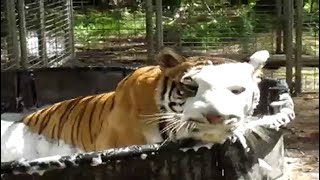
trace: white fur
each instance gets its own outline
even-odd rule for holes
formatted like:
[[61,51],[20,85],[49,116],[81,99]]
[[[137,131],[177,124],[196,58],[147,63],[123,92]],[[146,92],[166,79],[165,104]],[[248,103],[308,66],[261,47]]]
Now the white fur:
[[[184,117],[187,118],[202,119],[205,114],[211,113],[224,115],[228,115],[232,114],[240,117],[244,117],[243,107],[248,104],[248,98],[252,98],[253,87],[257,86],[252,77],[253,69],[251,65],[244,63],[234,63],[230,64],[225,64],[213,66],[207,66],[202,69],[199,73],[194,76],[194,79],[197,83],[199,87],[197,94],[194,98],[191,98],[186,102],[186,106],[184,110]],[[228,88],[235,86],[245,87],[246,89],[244,92],[238,95],[233,94]]]
[[52,140],[47,138],[42,135],[35,134],[29,131],[27,126],[19,122],[14,124],[14,121],[21,117],[21,114],[7,113],[1,114],[1,162],[5,162],[14,160],[25,159],[31,160],[36,158],[57,155],[70,155],[81,151],[79,149],[66,144],[62,141]]
[[[203,122],[201,123],[196,123],[199,131],[189,134],[185,132],[178,132],[177,135],[179,138],[189,136],[205,141],[221,143],[225,141],[231,134],[231,129],[236,125],[226,125],[227,121],[239,120],[239,124],[247,115],[245,110],[247,105],[254,106],[253,94],[258,97],[260,93],[257,82],[256,71],[263,66],[269,57],[268,51],[259,51],[250,56],[250,63],[230,63],[218,65],[210,65],[204,66],[200,71],[199,69],[195,70],[191,69],[188,73],[186,73],[182,79],[187,76],[192,78],[198,86],[197,94],[193,97],[188,98],[186,101],[183,112],[183,121],[189,121],[193,119]],[[210,114],[219,115],[223,117],[227,117],[230,115],[234,115],[238,117],[223,122],[219,124],[210,124],[205,117]],[[231,91],[234,87],[238,88],[240,87],[246,89],[241,93],[235,94]]]
[[267,61],[270,56],[269,52],[266,50],[260,50],[262,51],[258,51],[254,53],[254,54],[250,56],[250,60],[249,63],[253,65],[255,69],[259,68],[259,66],[263,65]]

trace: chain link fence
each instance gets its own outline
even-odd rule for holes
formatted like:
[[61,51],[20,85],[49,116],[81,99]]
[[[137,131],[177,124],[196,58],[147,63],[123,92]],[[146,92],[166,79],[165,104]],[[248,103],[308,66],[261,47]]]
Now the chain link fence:
[[18,37],[17,27],[18,25],[16,18],[16,12],[15,5],[14,1],[2,1],[1,4],[1,70],[13,68],[18,66],[18,63],[14,60],[18,58],[17,55],[18,51],[19,53],[18,41],[17,37]]
[[[73,51],[76,51],[77,61],[87,66],[104,66],[115,61],[129,63],[145,63],[148,58],[147,54],[151,46],[157,47],[157,43],[156,20],[154,13],[149,21],[152,25],[153,34],[147,36],[146,17],[146,0],[60,0],[56,1],[50,0],[18,0],[14,1],[6,0],[1,3],[1,19],[2,23],[1,40],[1,70],[17,67],[37,67],[58,66],[74,57]],[[230,56],[239,58],[247,56],[257,50],[268,49],[274,56],[270,59],[280,62],[283,67],[288,61],[286,47],[289,41],[293,56],[297,49],[302,49],[302,89],[309,91],[318,91],[318,87],[304,84],[319,84],[311,82],[318,82],[318,69],[311,67],[317,67],[319,62],[319,0],[313,0],[303,1],[302,46],[296,46],[297,6],[296,1],[292,0],[294,10],[292,16],[285,16],[285,0],[253,0],[249,1],[241,0],[162,0],[162,7],[156,7],[157,3],[153,2],[153,11],[163,10],[162,19],[163,32],[160,31],[164,46],[173,46],[180,47],[184,52],[207,53],[215,55]],[[282,68],[268,72],[284,79],[288,69]],[[292,40],[286,41],[288,33],[286,24],[289,20],[293,22]],[[153,43],[147,42],[147,37],[153,37]]]
[[276,21],[278,20],[273,5],[263,5],[265,6],[254,4],[245,5],[225,4],[209,3],[209,1],[198,1],[191,4],[186,3],[184,8],[180,8],[178,12],[173,15],[171,15],[164,27],[164,43],[181,46],[188,50],[195,50],[217,54],[228,54],[232,53],[239,54],[249,54],[259,49],[266,49],[273,53],[275,52],[275,31],[277,27]]
[[302,37],[303,49],[303,54],[319,57],[319,0],[311,0],[309,1],[308,1],[304,4],[303,25]]
[[[283,54],[283,44],[279,43],[279,39],[283,38],[283,34],[277,32],[283,27],[282,11],[281,2],[260,0],[258,1],[251,1],[244,4],[239,1],[194,0],[181,0],[174,4],[163,1],[163,29],[164,45],[172,45],[181,47],[187,50],[207,52],[218,54],[249,54],[260,49],[267,49],[272,53]],[[107,54],[116,50],[120,51],[118,59],[129,58],[123,54],[134,51],[136,53],[129,53],[131,57],[141,53],[141,49],[146,49],[145,44],[145,37],[146,33],[145,28],[145,4],[137,1],[133,4],[128,1],[105,1],[104,7],[96,1],[84,1],[78,0],[73,3],[77,5],[75,11],[75,27],[76,49],[79,52],[92,50],[93,51],[106,50]],[[303,55],[319,56],[318,29],[318,16],[307,10],[309,5],[305,4],[303,42]],[[318,3],[313,0],[315,10]],[[137,56],[138,59],[145,59],[141,56]],[[131,47],[136,47],[133,51]]]
[[51,67],[60,66],[73,58],[74,54],[73,26],[72,5],[71,0],[19,0],[13,1],[11,0],[1,1],[1,70],[5,70],[15,68],[28,68]]
[[145,39],[146,33],[146,24],[145,11],[141,6],[135,7],[115,6],[107,4],[99,8],[92,6],[83,7],[84,1],[74,1],[75,39],[75,49],[77,53],[78,60],[82,62],[91,64],[92,63],[96,65],[104,65],[109,62],[115,60],[121,61],[134,60],[145,60],[146,51],[146,43]]
[[[163,0],[162,5],[163,45],[179,47],[185,52],[206,53],[217,55],[226,55],[234,57],[244,57],[258,50],[266,49],[277,56],[276,61],[286,62],[285,38],[287,39],[285,30],[286,20],[284,2],[280,0],[269,1],[265,0],[253,1],[219,0],[193,0],[167,1]],[[86,64],[95,65],[105,65],[114,60],[131,63],[136,61],[144,63],[147,59],[147,52],[146,25],[146,4],[139,1],[105,1],[86,1],[76,0],[75,5],[75,30],[76,48],[78,59]],[[319,55],[319,36],[318,31],[319,21],[317,0],[303,2],[302,61],[307,58],[316,61]],[[311,82],[318,82],[318,68],[303,68],[302,69],[302,90],[307,91],[318,91],[317,83]],[[286,78],[285,67],[277,70],[270,70],[267,74],[281,78]],[[295,53],[295,29],[296,24],[295,20],[297,15],[295,10],[292,16],[294,30],[292,39],[293,53]],[[152,18],[154,34],[153,42],[156,42],[156,22],[155,14]],[[153,11],[157,10],[156,3],[153,3]],[[293,8],[298,9],[295,3]]]

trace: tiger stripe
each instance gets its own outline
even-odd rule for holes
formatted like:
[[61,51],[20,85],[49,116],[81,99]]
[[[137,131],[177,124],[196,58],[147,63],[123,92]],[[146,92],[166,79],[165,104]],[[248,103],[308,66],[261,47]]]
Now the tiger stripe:
[[[27,125],[32,132],[57,140],[63,140],[66,144],[70,144],[85,151],[91,151],[131,144],[143,144],[141,123],[138,123],[139,114],[150,114],[162,112],[180,112],[185,102],[184,96],[180,93],[178,81],[190,68],[200,69],[210,61],[214,64],[226,63],[224,59],[203,57],[193,57],[176,67],[172,68],[174,61],[169,62],[170,70],[166,72],[166,58],[180,58],[180,56],[170,54],[171,50],[169,54],[165,54],[164,58],[159,57],[159,60],[164,62],[159,66],[149,66],[140,68],[128,75],[118,83],[115,91],[101,94],[75,98],[57,103],[49,107],[30,114],[23,119],[23,123]],[[141,134],[132,134],[133,132]]]

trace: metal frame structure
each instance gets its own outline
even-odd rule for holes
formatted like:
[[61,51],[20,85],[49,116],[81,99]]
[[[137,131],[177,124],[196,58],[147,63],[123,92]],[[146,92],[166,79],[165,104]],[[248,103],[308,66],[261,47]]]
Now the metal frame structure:
[[[111,18],[108,28],[102,27],[92,27],[96,20],[91,18],[91,14],[87,14],[89,7],[95,9],[98,4],[98,0],[60,0],[56,1],[48,0],[6,0],[1,2],[1,19],[2,23],[1,50],[1,71],[16,68],[28,68],[59,67],[69,62],[73,65],[77,62],[87,61],[83,65],[105,66],[111,61],[117,60],[131,62],[131,60],[153,63],[154,55],[163,45],[171,45],[179,47],[184,52],[201,52],[218,56],[232,55],[235,60],[240,60],[254,51],[263,48],[268,49],[272,54],[268,64],[274,68],[285,67],[285,74],[281,74],[280,78],[285,78],[292,92],[298,94],[302,92],[319,91],[318,86],[319,81],[318,74],[319,58],[318,51],[314,54],[305,54],[303,42],[306,38],[306,24],[302,1],[298,0],[275,0],[274,4],[265,6],[257,5],[258,10],[245,14],[246,18],[253,23],[257,23],[255,19],[270,16],[272,20],[265,20],[263,27],[255,27],[266,30],[262,36],[265,40],[255,32],[249,35],[241,33],[237,36],[232,38],[219,27],[214,26],[204,33],[203,37],[185,37],[187,33],[193,33],[191,30],[198,21],[203,21],[208,24],[212,23],[214,15],[204,17],[196,15],[196,19],[189,23],[185,23],[183,18],[176,18],[174,23],[181,21],[184,25],[179,28],[170,29],[167,22],[169,18],[177,15],[189,17],[183,10],[170,15],[163,8],[167,2],[160,0],[154,2],[147,0],[139,8],[143,15],[130,17],[133,21],[125,21],[126,15],[122,11],[124,7],[113,6],[108,9],[99,8],[98,12],[103,12],[101,16],[94,17],[98,20]],[[80,24],[84,24],[82,28],[78,28],[79,21],[73,12],[73,8],[76,13],[79,9],[85,12],[84,17]],[[212,0],[204,0],[205,6],[204,14],[209,14],[216,11],[207,5]],[[306,79],[314,78],[315,84],[313,88],[306,88]],[[305,74],[306,67],[313,67],[313,77]],[[239,19],[239,15],[225,15],[225,20]],[[220,41],[216,41],[215,35],[217,31],[221,34]],[[84,44],[79,43],[79,31],[82,35]],[[235,51],[229,51],[233,45],[238,46]],[[95,41],[91,39],[94,34],[99,34]],[[261,45],[263,41],[268,41],[266,48]],[[239,21],[241,26],[246,26],[245,22]],[[131,45],[132,41],[138,41],[137,45]],[[126,47],[122,46],[122,42],[130,44]],[[217,8],[223,10],[225,6]],[[77,58],[74,56],[77,51]]]
[[70,60],[74,59],[73,19],[73,9],[71,0],[60,0],[56,1],[48,0],[6,0],[1,2],[1,17],[2,25],[1,48],[2,52],[1,63],[1,71],[16,68],[30,68],[53,67],[60,66]]

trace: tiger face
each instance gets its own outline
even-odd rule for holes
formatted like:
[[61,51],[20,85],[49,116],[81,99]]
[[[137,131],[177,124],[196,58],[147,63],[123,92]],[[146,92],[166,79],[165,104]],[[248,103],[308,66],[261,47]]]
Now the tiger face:
[[192,138],[208,142],[223,143],[243,121],[245,117],[252,114],[254,109],[258,103],[260,94],[258,86],[261,69],[269,57],[268,51],[259,51],[255,53],[250,57],[250,61],[242,63],[227,59],[222,58],[204,57],[195,57],[185,58],[177,54],[170,50],[168,52],[159,57],[164,75],[164,79],[159,90],[159,95],[158,104],[164,118],[160,119],[160,123],[165,123],[164,132],[172,139]]

